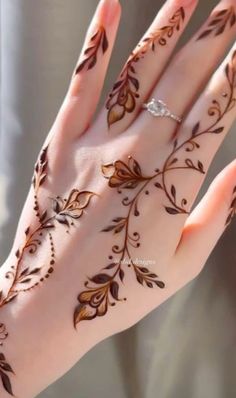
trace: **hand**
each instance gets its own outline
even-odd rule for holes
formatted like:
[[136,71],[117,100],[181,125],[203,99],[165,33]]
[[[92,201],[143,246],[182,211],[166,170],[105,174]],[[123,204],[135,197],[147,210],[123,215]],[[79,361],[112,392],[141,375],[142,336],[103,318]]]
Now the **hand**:
[[[1,270],[1,322],[0,337],[3,344],[0,353],[1,396],[33,397],[62,375],[92,347],[106,337],[130,327],[199,274],[213,248],[234,215],[236,192],[236,161],[232,162],[215,180],[198,206],[191,213],[191,208],[203,182],[210,164],[235,118],[236,53],[233,47],[217,71],[218,63],[235,36],[236,28],[236,14],[234,1],[225,0],[220,3],[197,33],[170,61],[170,57],[197,4],[196,0],[173,0],[166,3],[128,60],[97,118],[93,118],[100,95],[115,38],[120,16],[119,0],[102,0],[99,5],[87,34],[81,56],[73,74],[68,92],[57,117],[36,162],[31,187],[20,220],[12,250]],[[181,123],[168,116],[156,118],[142,106],[152,98],[163,100],[173,114],[183,119]]]

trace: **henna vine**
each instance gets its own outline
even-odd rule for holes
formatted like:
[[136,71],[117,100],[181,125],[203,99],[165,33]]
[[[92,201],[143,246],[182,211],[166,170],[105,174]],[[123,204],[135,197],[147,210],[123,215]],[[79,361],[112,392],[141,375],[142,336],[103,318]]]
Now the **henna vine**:
[[108,47],[108,42],[106,32],[104,27],[100,26],[94,35],[91,37],[89,46],[84,52],[85,58],[78,66],[75,71],[75,75],[77,74],[84,69],[86,65],[88,70],[93,68],[95,65],[97,61],[97,56],[99,48],[101,47],[103,54],[107,51]]
[[234,7],[230,7],[229,9],[224,9],[213,14],[213,16],[211,17],[207,27],[198,37],[197,40],[198,40],[202,39],[211,35],[218,36],[222,34],[225,30],[228,24],[231,28],[236,22],[236,16],[235,12]]
[[233,190],[232,197],[233,195],[232,199],[229,209],[228,215],[226,220],[225,225],[226,227],[230,224],[234,217],[236,213],[236,185]]
[[3,353],[0,353],[0,375],[3,387],[4,387],[5,391],[9,393],[10,395],[14,396],[12,389],[11,382],[8,374],[10,374],[8,373],[14,374],[14,373],[11,367],[7,361]]
[[[40,211],[38,197],[39,188],[43,185],[47,177],[48,153],[48,146],[42,150],[36,163],[32,180],[32,184],[34,189],[34,209],[36,213],[37,221],[36,227],[30,226],[25,229],[25,239],[23,245],[15,252],[16,262],[6,274],[5,276],[10,282],[7,292],[0,291],[0,308],[13,301],[20,293],[30,291],[50,277],[54,270],[55,264],[55,248],[52,234],[58,223],[65,226],[67,233],[71,225],[72,227],[75,221],[83,215],[84,209],[88,206],[91,199],[95,194],[88,191],[80,191],[74,188],[69,194],[68,198],[64,199],[59,196],[52,198],[52,208],[48,210]],[[26,255],[34,255],[37,251],[42,243],[43,238],[48,238],[49,246],[49,260],[44,264],[31,268],[23,263]],[[12,388],[10,379],[6,372],[14,373],[10,365],[6,362],[4,354],[0,353],[0,375],[3,386],[8,393],[13,396]],[[3,345],[3,341],[7,338],[8,334],[5,324],[0,323],[0,345]]]
[[[201,128],[201,123],[197,122],[193,128],[190,137],[180,144],[176,138],[173,143],[173,148],[161,169],[156,169],[152,175],[144,175],[139,163],[129,155],[127,163],[120,160],[101,166],[104,177],[108,179],[108,185],[122,195],[124,190],[130,193],[122,198],[122,205],[127,209],[126,214],[114,218],[110,224],[101,231],[111,233],[121,239],[122,243],[112,245],[112,252],[109,256],[110,263],[104,267],[105,272],[101,272],[85,281],[85,288],[78,296],[78,304],[74,311],[74,327],[82,320],[90,320],[106,314],[109,306],[114,306],[117,301],[126,300],[119,297],[120,282],[124,282],[126,261],[128,267],[132,267],[139,284],[152,288],[156,286],[164,289],[165,283],[159,280],[157,275],[145,267],[138,266],[133,259],[132,251],[140,247],[141,237],[140,233],[131,229],[132,218],[140,216],[139,201],[142,195],[149,195],[151,188],[162,191],[167,201],[164,205],[165,210],[169,215],[188,214],[189,212],[187,199],[179,197],[175,184],[166,183],[169,172],[173,170],[187,170],[205,174],[203,163],[199,160],[192,161],[191,154],[201,148],[197,138],[207,134],[221,134],[225,128],[219,124],[225,115],[235,106],[234,90],[236,83],[236,52],[234,52],[230,61],[225,68],[225,73],[228,85],[228,90],[222,94],[223,107],[220,100],[213,100],[208,110],[210,120],[214,119],[207,128]],[[235,211],[235,198],[231,206],[230,218]],[[118,259],[113,259],[115,254]]]
[[130,113],[134,111],[136,104],[136,100],[139,96],[140,81],[135,77],[136,73],[135,64],[141,59],[142,59],[149,50],[154,51],[157,44],[164,46],[167,44],[167,40],[173,36],[174,32],[179,30],[182,22],[186,16],[184,10],[181,6],[169,20],[169,25],[163,27],[155,31],[141,41],[141,42],[131,54],[120,75],[119,80],[115,83],[106,103],[106,108],[108,109],[107,118],[109,128],[114,123],[120,120],[125,116],[126,112]]

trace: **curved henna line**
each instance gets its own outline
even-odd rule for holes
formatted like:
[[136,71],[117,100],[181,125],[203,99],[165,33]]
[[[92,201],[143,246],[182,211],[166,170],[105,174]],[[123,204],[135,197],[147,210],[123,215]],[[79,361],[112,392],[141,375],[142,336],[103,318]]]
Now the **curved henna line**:
[[39,220],[40,221],[41,214],[39,204],[38,197],[38,193],[39,189],[44,183],[47,177],[48,161],[48,151],[49,143],[47,146],[42,149],[40,153],[37,161],[34,168],[34,173],[32,179],[32,183],[34,190],[34,209],[36,216]]
[[105,28],[101,25],[96,32],[91,38],[89,44],[87,48],[84,52],[85,59],[79,64],[75,71],[74,75],[76,75],[81,71],[87,66],[87,70],[91,69],[96,65],[97,61],[97,56],[99,48],[101,48],[104,55],[108,48],[108,42],[106,33]]
[[[118,264],[110,264],[104,269],[111,269],[116,268],[113,274],[98,274],[88,279],[99,287],[94,287],[88,286],[88,282],[84,282],[87,290],[83,290],[78,297],[79,304],[76,307],[74,313],[74,328],[82,320],[91,320],[98,316],[102,316],[106,314],[108,309],[108,305],[115,305],[115,303],[110,303],[109,296],[109,292],[117,302],[119,299],[118,295],[119,285],[113,280],[119,275],[122,282],[124,277],[124,272],[122,268],[122,262],[127,254],[129,261],[129,266],[132,266],[135,273],[137,281],[141,284],[145,282],[148,287],[153,287],[153,283],[156,283],[158,287],[162,288],[166,285],[161,281],[155,279],[158,275],[150,273],[148,269],[144,267],[139,267],[135,265],[130,252],[130,247],[139,247],[140,234],[136,232],[130,235],[129,230],[130,219],[134,207],[136,212],[135,216],[140,214],[137,211],[137,203],[140,196],[146,189],[149,183],[161,175],[162,185],[157,181],[154,185],[158,188],[162,189],[173,207],[164,207],[169,214],[189,213],[184,207],[188,204],[185,198],[181,200],[181,207],[176,202],[176,190],[173,184],[168,191],[165,180],[167,172],[174,170],[193,170],[205,174],[204,167],[199,159],[196,166],[191,159],[187,158],[184,159],[186,166],[180,165],[171,166],[178,161],[178,158],[173,156],[184,147],[186,152],[190,152],[201,147],[195,140],[200,136],[204,134],[220,134],[225,128],[216,126],[223,117],[235,104],[234,94],[235,76],[234,62],[236,57],[236,52],[234,52],[230,63],[226,66],[225,70],[230,90],[230,95],[223,93],[223,97],[228,97],[226,105],[222,112],[219,102],[214,99],[213,106],[209,108],[208,112],[211,117],[217,115],[216,120],[206,129],[199,132],[200,121],[194,126],[191,137],[187,139],[182,143],[178,145],[177,139],[175,139],[173,149],[164,163],[162,170],[157,169],[155,175],[144,177],[141,171],[141,168],[137,161],[131,157],[128,157],[128,164],[120,160],[110,164],[102,166],[104,177],[109,179],[108,185],[112,188],[116,188],[119,194],[125,189],[135,189],[141,182],[142,184],[131,200],[127,195],[122,200],[122,204],[129,207],[126,217],[119,217],[113,220],[114,224],[102,230],[105,232],[113,231],[119,233],[124,230],[123,245],[113,245],[112,252],[120,255]],[[235,198],[231,204],[231,214],[236,202]],[[112,292],[111,287],[113,282],[115,284]],[[217,112],[214,111],[217,105]],[[113,255],[108,257],[112,259]]]
[[6,360],[5,355],[2,353],[0,353],[0,376],[2,383],[3,387],[8,394],[9,392],[9,395],[14,396],[12,389],[11,382],[8,373],[14,374],[14,372],[12,368]]
[[4,345],[3,344],[3,341],[8,337],[8,333],[6,327],[3,323],[0,323],[0,346]]
[[[87,282],[85,282],[85,286],[88,290],[84,290],[79,294],[78,299],[79,304],[76,307],[74,313],[74,327],[76,328],[77,324],[82,320],[89,320],[93,319],[97,316],[104,316],[107,312],[109,305],[114,307],[115,302],[110,303],[109,296],[109,292],[116,301],[122,301],[127,299],[125,298],[119,298],[118,293],[119,286],[117,281],[114,282],[120,272],[124,272],[122,268],[122,263],[126,255],[127,255],[129,261],[128,266],[132,266],[138,281],[141,285],[145,282],[148,287],[153,287],[154,282],[160,289],[165,286],[163,282],[157,279],[158,276],[144,267],[138,267],[133,261],[129,249],[129,245],[135,248],[139,247],[139,241],[140,237],[139,233],[135,232],[131,235],[129,233],[130,216],[133,211],[133,208],[136,204],[137,198],[153,177],[147,177],[146,181],[136,193],[133,199],[130,201],[127,215],[124,220],[124,230],[123,245],[121,246],[114,245],[112,248],[112,253],[121,255],[117,264],[112,265],[112,267],[116,268],[113,274],[106,275],[106,280],[100,287],[100,281],[98,287],[89,286]],[[103,290],[102,300],[101,300],[97,309],[93,308],[92,302],[93,298],[102,290]],[[96,284],[97,277],[104,278],[103,274],[99,274],[87,279]],[[116,283],[117,290],[116,294],[111,294],[111,285]],[[106,303],[104,310],[99,312],[100,307],[104,306],[104,302]],[[84,293],[89,296],[86,301],[84,298]],[[93,310],[94,309],[94,313],[91,314],[88,307]]]
[[[46,228],[48,229],[48,227],[46,227],[51,221],[55,219],[55,216],[48,218],[43,224],[42,224],[33,231],[26,240],[25,244],[23,246],[22,250],[16,252],[20,254],[16,256],[18,259],[13,279],[11,285],[5,298],[1,301],[0,302],[0,308],[4,306],[5,304],[9,302],[9,299],[11,299],[11,295],[18,294],[18,293],[19,292],[14,290],[18,283],[20,278],[20,270],[21,270],[20,266],[24,256],[26,250],[30,247],[31,243],[31,239],[38,233]],[[50,228],[54,228],[54,225],[51,225]]]
[[[198,133],[195,134],[193,138],[192,136],[177,147],[176,143],[177,141],[174,142],[174,148],[170,155],[167,158],[164,164],[163,168],[162,179],[162,184],[164,180],[164,187],[166,188],[165,183],[165,174],[168,170],[168,165],[173,157],[182,148],[190,143],[194,142],[193,140],[205,134],[213,134],[215,130],[214,129],[217,125],[219,122],[230,109],[231,111],[231,107],[232,101],[234,105],[234,86],[235,82],[236,72],[233,65],[234,59],[236,56],[236,52],[234,52],[232,56],[231,62],[232,80],[230,79],[229,74],[229,64],[227,64],[226,69],[226,75],[229,85],[230,90],[230,94],[224,110],[219,112],[215,122],[214,122],[207,128]],[[171,199],[170,195],[169,194],[167,195],[169,200]],[[219,132],[223,131],[223,127],[222,130],[220,127]],[[165,193],[169,192],[165,189]],[[226,98],[225,94],[222,95]],[[213,108],[211,107],[210,106],[209,110]],[[172,204],[174,204],[173,202],[172,200]],[[212,102],[215,103],[215,101]]]
[[236,22],[236,16],[235,11],[233,6],[232,5],[229,9],[225,9],[215,12],[211,17],[208,24],[206,29],[198,36],[197,41],[210,36],[211,35],[218,36],[224,32],[227,25],[228,24],[229,24],[231,29]]
[[136,71],[134,65],[149,51],[147,50],[155,51],[155,46],[156,42],[163,47],[167,42],[167,38],[171,38],[176,30],[177,32],[180,28],[180,23],[185,19],[185,12],[182,6],[180,7],[169,20],[170,25],[168,25],[158,29],[149,36],[144,38],[141,43],[137,46],[137,49],[133,51],[121,72],[118,81],[113,86],[111,93],[110,93],[106,102],[108,127],[125,117],[126,112],[130,113],[133,112],[136,106],[136,100],[139,96],[140,81],[135,77]]
[[229,210],[228,215],[225,222],[225,228],[229,226],[235,216],[236,212],[236,186],[235,186],[232,193],[232,198],[230,206],[229,205]]
[[[7,271],[5,277],[12,280],[5,297],[3,297],[3,291],[0,291],[0,308],[9,303],[22,292],[28,292],[38,285],[51,275],[54,269],[55,259],[55,249],[52,235],[50,230],[55,228],[56,221],[69,227],[69,223],[68,219],[77,219],[83,215],[83,211],[88,205],[94,193],[87,191],[80,191],[74,188],[70,193],[68,198],[63,200],[59,197],[56,197],[53,210],[55,214],[47,218],[47,210],[41,213],[39,209],[38,196],[39,189],[45,181],[47,176],[47,164],[48,166],[47,154],[48,146],[41,151],[35,166],[32,182],[34,189],[34,208],[39,224],[32,232],[30,225],[25,231],[25,241],[21,248],[17,250],[15,254],[17,259],[16,265],[11,266],[11,270]],[[47,271],[44,275],[40,275],[40,279],[26,288],[17,288],[19,284],[32,283],[32,279],[40,273],[46,267],[46,265],[31,269],[28,267],[21,267],[26,250],[31,254],[35,253],[41,243],[40,237],[44,231],[48,231],[50,247],[50,261],[47,267]],[[10,395],[14,396],[12,389],[11,381],[7,372],[14,373],[11,367],[6,361],[4,354],[0,352],[0,376],[3,387]],[[5,324],[0,324],[0,345],[3,345],[2,341],[6,339],[8,335]]]

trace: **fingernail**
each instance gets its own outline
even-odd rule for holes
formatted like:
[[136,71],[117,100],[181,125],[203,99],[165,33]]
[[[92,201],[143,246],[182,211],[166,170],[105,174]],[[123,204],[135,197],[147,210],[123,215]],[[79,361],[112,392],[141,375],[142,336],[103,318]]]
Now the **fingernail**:
[[117,9],[119,4],[119,0],[101,0],[98,6],[98,14],[97,14],[100,21],[101,22],[105,25],[109,25],[113,23],[114,17],[115,19]]

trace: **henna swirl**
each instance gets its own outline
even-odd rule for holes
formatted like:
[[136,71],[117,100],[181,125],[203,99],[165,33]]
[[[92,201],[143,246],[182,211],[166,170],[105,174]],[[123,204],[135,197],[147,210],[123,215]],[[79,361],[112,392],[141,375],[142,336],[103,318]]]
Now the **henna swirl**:
[[[71,225],[75,225],[75,221],[81,217],[89,204],[91,199],[95,194],[89,191],[80,191],[77,189],[73,189],[65,200],[59,196],[52,199],[52,208],[41,211],[39,204],[38,194],[41,187],[45,182],[47,178],[48,164],[48,146],[43,148],[36,163],[32,180],[32,184],[34,189],[34,208],[37,221],[36,227],[30,226],[26,228],[24,242],[20,248],[15,252],[16,261],[6,273],[5,276],[9,281],[10,285],[6,293],[0,290],[0,308],[15,300],[20,293],[28,292],[48,279],[54,270],[56,259],[55,247],[53,237],[53,233],[56,227],[60,224],[65,227],[67,233]],[[42,238],[48,239],[49,247],[49,258],[46,264],[42,264],[32,268],[23,264],[26,255],[33,256],[38,250],[42,243]],[[0,375],[4,389],[13,396],[11,381],[8,373],[14,374],[12,368],[6,361],[4,354],[0,352]],[[7,338],[8,333],[4,324],[0,322],[0,345],[3,345],[3,341]]]
[[[126,299],[119,297],[120,282],[124,282],[125,272],[124,259],[128,259],[128,266],[133,269],[137,282],[149,288],[157,287],[164,288],[165,284],[156,274],[145,267],[136,266],[131,251],[139,248],[141,243],[141,234],[137,231],[133,231],[131,225],[133,217],[139,217],[141,213],[139,206],[139,200],[142,195],[149,195],[151,186],[163,192],[167,201],[164,205],[164,209],[169,215],[188,214],[189,212],[187,199],[180,196],[177,191],[177,187],[173,184],[167,183],[169,172],[173,170],[187,170],[205,174],[204,166],[201,160],[191,160],[191,154],[200,149],[199,137],[208,134],[221,134],[225,129],[220,123],[227,112],[231,110],[235,105],[234,89],[236,85],[236,52],[234,52],[230,61],[225,68],[225,72],[228,88],[222,95],[224,106],[222,106],[220,100],[213,100],[208,110],[208,115],[214,119],[207,128],[202,128],[201,123],[197,122],[193,127],[189,138],[180,144],[176,138],[173,143],[173,149],[165,161],[161,169],[156,169],[152,175],[144,175],[140,165],[135,159],[129,156],[127,163],[121,160],[117,160],[113,163],[102,165],[102,173],[108,180],[108,185],[120,194],[124,191],[129,192],[121,200],[123,207],[127,209],[126,215],[116,216],[109,225],[103,228],[102,232],[112,233],[115,238],[120,238],[121,243],[113,245],[109,257],[110,262],[103,269],[105,270],[89,278],[84,284],[85,288],[78,296],[78,303],[74,311],[74,327],[76,328],[80,321],[93,319],[99,316],[103,316],[107,313],[109,306],[114,306],[117,302]],[[231,204],[230,213],[227,219],[227,224],[235,213],[235,197]],[[114,254],[119,255],[118,261],[114,261]],[[179,156],[182,152],[187,155]]]

